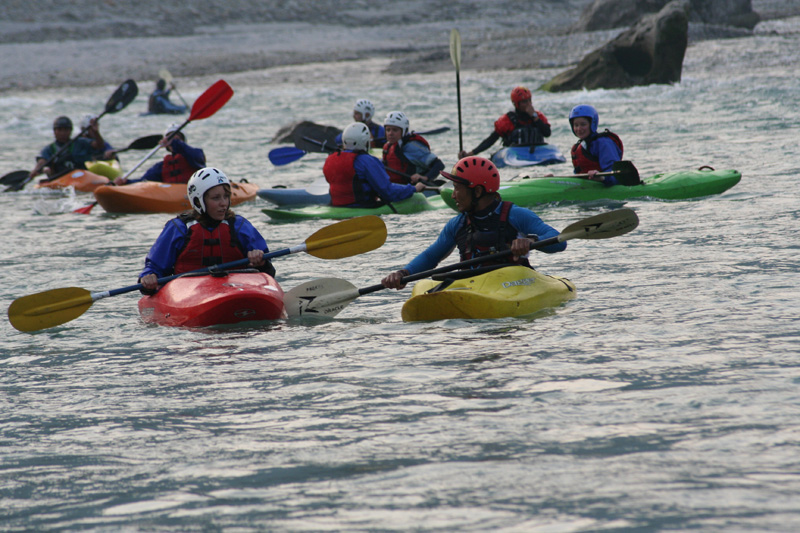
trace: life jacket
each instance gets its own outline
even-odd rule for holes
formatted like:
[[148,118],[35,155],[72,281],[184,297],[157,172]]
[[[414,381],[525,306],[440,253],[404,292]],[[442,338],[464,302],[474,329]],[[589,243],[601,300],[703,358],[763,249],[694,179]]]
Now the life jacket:
[[181,154],[171,154],[164,156],[161,173],[163,183],[187,183],[193,174],[198,169],[189,164],[188,160]]
[[[519,231],[508,222],[508,215],[513,204],[504,200],[499,211],[495,208],[490,215],[482,219],[476,219],[466,213],[464,221],[456,232],[456,242],[462,261],[485,255],[510,249],[512,242],[518,238]],[[517,264],[530,267],[530,263],[526,257],[520,257],[516,261],[509,255],[497,260],[492,260],[472,266],[474,267],[496,264]]]
[[178,254],[174,267],[174,273],[179,274],[196,270],[213,265],[239,260],[247,257],[247,251],[243,250],[235,232],[234,225],[235,218],[226,219],[219,223],[217,227],[211,230],[204,227],[190,215],[179,215],[178,220],[186,225],[187,232],[184,244]]
[[586,173],[591,170],[602,171],[599,162],[599,158],[590,153],[589,148],[592,142],[596,139],[602,137],[609,137],[619,147],[621,159],[623,152],[623,143],[618,135],[606,129],[604,132],[594,134],[584,141],[579,141],[572,147],[571,152],[572,162],[575,169],[575,173]]
[[384,145],[383,150],[383,162],[387,169],[391,182],[402,184],[410,184],[409,178],[392,171],[393,170],[409,175],[417,174],[417,166],[407,159],[403,153],[402,145],[412,141],[416,141],[422,143],[426,148],[431,149],[428,140],[413,132],[402,138],[400,142]]
[[354,167],[355,160],[360,154],[348,151],[337,151],[328,156],[323,167],[323,173],[329,185],[332,206],[345,206],[357,203],[365,205],[375,203],[375,199],[368,196],[356,175]]
[[[533,120],[529,115],[517,113],[516,111],[510,111],[498,120],[495,125],[496,131],[501,134],[503,141],[503,146],[533,146],[547,143],[546,142],[542,133],[535,124]],[[549,124],[545,116],[540,113],[540,119]]]
[[[66,150],[53,161],[50,166],[54,174],[61,174],[76,169],[85,169],[85,163],[73,160],[73,154],[75,146],[75,141],[73,141]],[[61,148],[55,142],[50,145],[51,151],[55,156]]]

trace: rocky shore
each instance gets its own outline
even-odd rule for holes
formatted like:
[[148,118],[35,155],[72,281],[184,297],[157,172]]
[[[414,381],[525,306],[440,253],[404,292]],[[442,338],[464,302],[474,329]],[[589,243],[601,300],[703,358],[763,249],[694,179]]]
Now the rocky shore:
[[[428,72],[451,69],[448,44],[449,29],[458,28],[463,38],[464,69],[567,67],[620,32],[616,30],[576,33],[568,32],[592,0],[507,0],[483,1],[411,0],[401,3],[380,4],[367,0],[354,0],[344,5],[336,0],[231,0],[221,3],[192,0],[174,3],[151,0],[139,0],[134,3],[115,0],[78,0],[67,3],[54,0],[6,0],[0,3],[0,92],[62,86],[89,86],[118,83],[120,79],[153,80],[160,68],[168,67],[174,76],[185,77],[229,73],[288,65],[382,57],[394,59],[387,69],[391,72]],[[800,4],[783,0],[753,0],[753,8],[764,20],[800,15]],[[696,24],[690,30],[690,39],[735,37],[745,30]]]

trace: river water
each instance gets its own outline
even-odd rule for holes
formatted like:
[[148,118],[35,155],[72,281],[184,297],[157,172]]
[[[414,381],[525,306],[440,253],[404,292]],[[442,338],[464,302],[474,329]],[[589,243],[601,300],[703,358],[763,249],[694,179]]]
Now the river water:
[[[600,110],[602,124],[623,136],[626,155],[644,175],[705,165],[741,170],[742,182],[722,195],[690,201],[628,201],[641,220],[635,232],[609,240],[573,240],[565,253],[533,257],[538,270],[574,280],[579,296],[564,306],[527,319],[402,323],[399,311],[410,289],[363,295],[333,320],[279,322],[248,330],[198,331],[147,326],[139,320],[134,293],[99,301],[71,323],[35,333],[19,333],[3,320],[0,345],[0,530],[174,531],[261,530],[324,531],[795,531],[800,529],[800,290],[798,162],[800,19],[762,24],[751,38],[699,42],[688,49],[681,84],[536,95],[533,102],[553,123],[552,141],[566,153],[573,141],[565,118],[573,105],[590,102]],[[210,163],[262,187],[307,185],[322,174],[319,154],[278,169],[268,163],[269,139],[285,123],[304,118],[344,127],[355,99],[371,97],[380,115],[402,108],[418,131],[448,125],[453,130],[429,139],[448,167],[459,148],[454,72],[397,77],[382,73],[383,59],[276,69],[225,76],[237,94],[217,115],[186,127],[189,143],[205,148]],[[60,287],[106,290],[134,284],[145,254],[169,215],[69,214],[92,197],[44,196],[25,191],[0,195],[0,219],[5,230],[0,297],[4,308],[21,296]],[[390,235],[382,249],[334,262],[298,253],[274,261],[285,290],[316,277],[341,277],[360,287],[375,284],[430,243],[453,212],[446,210],[384,218]],[[50,137],[53,116],[98,113],[115,87],[32,91],[0,96],[0,162],[5,172],[32,166],[33,155]],[[493,119],[508,110],[507,93],[518,82],[535,88],[558,71],[476,71],[461,71],[464,143],[470,149],[489,133]],[[141,115],[151,82],[141,82],[141,95],[128,109],[101,119],[104,134],[116,146],[165,129],[171,118]],[[301,243],[329,220],[274,225],[260,210],[270,204],[262,199],[236,208],[263,232],[273,250]],[[540,206],[536,213],[557,229],[624,203]],[[180,80],[181,95],[192,101],[216,78]],[[122,163],[130,169],[144,154],[128,151]],[[546,169],[567,175],[568,164]]]

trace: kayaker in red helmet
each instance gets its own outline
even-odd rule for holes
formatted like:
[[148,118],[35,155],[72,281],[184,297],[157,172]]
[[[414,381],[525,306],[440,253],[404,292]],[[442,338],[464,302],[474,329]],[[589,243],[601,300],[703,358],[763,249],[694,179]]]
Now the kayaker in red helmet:
[[147,294],[157,290],[157,278],[188,272],[245,258],[250,259],[250,265],[272,276],[276,274],[271,262],[264,260],[263,255],[269,251],[266,241],[248,220],[230,210],[230,181],[223,172],[215,168],[208,167],[199,170],[193,174],[187,186],[187,195],[194,210],[182,214],[167,223],[147,255],[144,268],[139,277],[139,281],[145,288],[141,291]]
[[462,151],[458,154],[460,158],[477,154],[491,147],[501,137],[503,146],[532,146],[546,144],[545,138],[551,136],[551,126],[546,116],[540,111],[534,110],[531,91],[521,85],[511,90],[511,100],[514,106],[514,110],[507,113],[499,118],[495,123],[493,132],[471,151]]
[[[537,240],[557,236],[559,232],[544,222],[530,210],[502,200],[498,192],[500,185],[499,172],[492,162],[482,157],[468,156],[458,161],[450,173],[442,171],[441,175],[455,184],[452,195],[460,212],[447,223],[435,242],[403,268],[386,276],[381,282],[385,287],[400,289],[405,286],[402,282],[403,277],[434,268],[457,247],[462,261],[499,251],[511,249],[514,256],[503,258],[498,264],[516,264],[530,266],[528,259],[531,244]],[[546,254],[566,250],[566,241],[541,248]],[[486,263],[472,266],[474,268],[496,263],[488,258]]]

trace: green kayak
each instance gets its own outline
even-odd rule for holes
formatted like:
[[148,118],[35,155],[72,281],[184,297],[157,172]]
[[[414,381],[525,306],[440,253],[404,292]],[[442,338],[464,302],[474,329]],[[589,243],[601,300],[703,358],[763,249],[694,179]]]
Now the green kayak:
[[[503,200],[509,201],[521,206],[528,206],[560,202],[586,202],[602,200],[624,200],[638,198],[651,198],[667,200],[680,200],[719,194],[736,185],[741,180],[741,173],[735,170],[713,170],[706,166],[700,169],[657,174],[642,180],[642,184],[629,186],[619,185],[608,187],[599,182],[581,178],[567,177],[555,177],[525,178],[519,181],[501,183],[499,192]],[[450,207],[456,209],[449,190],[444,190],[441,195],[443,199]]]
[[[274,220],[288,221],[293,220],[318,219],[344,219],[367,215],[375,215],[392,214],[395,212],[387,205],[371,208],[337,207],[326,205],[312,205],[298,208],[266,208],[261,210]],[[398,214],[411,214],[445,207],[441,201],[431,204],[422,193],[416,193],[407,199],[392,204]]]

